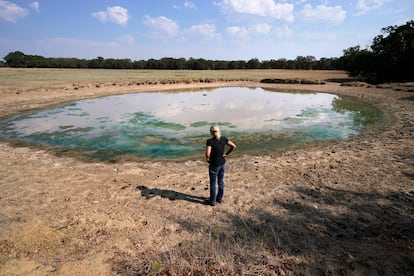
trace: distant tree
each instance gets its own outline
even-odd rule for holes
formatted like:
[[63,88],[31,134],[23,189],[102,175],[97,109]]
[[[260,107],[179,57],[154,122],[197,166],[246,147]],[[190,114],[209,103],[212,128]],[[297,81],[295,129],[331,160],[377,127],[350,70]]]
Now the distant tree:
[[362,78],[370,82],[376,83],[380,82],[407,81],[414,81],[414,21],[410,21],[405,24],[400,26],[391,26],[381,29],[385,35],[379,35],[374,38],[372,44],[369,49],[362,49],[358,46],[351,47],[345,50],[341,60],[343,66],[350,76]]
[[367,78],[369,73],[368,72],[372,71],[373,63],[374,61],[372,53],[366,49],[361,49],[360,46],[356,46],[352,47],[347,48],[349,49],[344,50],[344,54],[341,58],[344,66],[349,76],[354,77],[363,78]]
[[271,61],[267,60],[265,60],[261,62],[261,69],[272,69],[272,65]]
[[158,65],[159,66],[158,69],[170,69],[174,67],[174,59],[169,57],[164,57],[159,60]]
[[104,60],[104,58],[99,56],[99,57],[96,58],[89,61],[88,66],[90,68],[103,68]]
[[14,51],[16,52],[11,52],[3,58],[8,66],[13,67],[19,68],[23,68],[27,67],[27,63],[28,63],[27,57],[23,52],[19,51]]
[[76,67],[73,68],[88,68],[88,61],[85,59],[73,59],[74,61],[74,63]]
[[201,58],[197,59],[191,58],[187,61],[187,69],[192,70],[209,70],[213,67],[212,66],[209,61],[206,60]]
[[379,35],[374,38],[371,48],[379,66],[377,68],[377,77],[382,80],[389,81],[405,81],[414,80],[414,21],[408,21],[405,25],[397,26],[390,26],[382,29],[382,32],[388,35]]
[[133,69],[145,69],[146,67],[147,62],[144,60],[140,60],[138,61],[134,61],[133,64]]
[[314,69],[323,70],[333,70],[340,69],[339,67],[338,58],[326,58],[324,57],[315,62],[316,65],[315,65]]
[[44,58],[43,56],[35,55],[25,55],[26,63],[26,67],[31,68],[45,68],[49,66],[49,62],[48,59]]
[[212,69],[217,70],[223,70],[230,69],[229,66],[230,61],[229,63],[229,61],[221,60],[214,60],[216,61],[212,61],[213,67]]
[[186,68],[185,67],[185,59],[183,58],[175,59],[177,58],[167,57],[162,57],[158,62],[158,69],[178,70]]
[[246,67],[248,69],[260,69],[261,67],[261,63],[258,58],[253,58],[251,59],[247,62]]
[[156,69],[160,68],[159,63],[159,61],[152,58],[148,60],[147,60],[145,69]]
[[[284,58],[276,60],[261,61],[257,58],[253,58],[247,61],[241,60],[235,60],[231,61],[223,60],[208,60],[201,58],[196,59],[192,58],[188,59],[182,58],[164,57],[160,59],[153,59],[133,61],[130,59],[118,59],[110,58],[106,59],[99,56],[90,60],[74,58],[47,58],[37,55],[27,55],[19,51],[8,53],[4,60],[4,66],[27,68],[94,68],[109,69],[144,69],[187,70],[222,70],[245,69],[339,69],[343,69],[336,64],[343,64],[344,58],[339,60],[343,63],[336,62],[332,59],[325,58],[319,62],[312,56],[299,56],[294,60],[288,60]],[[332,67],[335,63],[335,68]]]
[[296,69],[301,69],[308,70],[312,69],[315,65],[316,64],[316,60],[314,56],[305,56],[307,57],[302,56],[298,56],[295,60],[295,65]]
[[175,60],[175,66],[176,68],[174,69],[180,70],[185,69],[186,59],[184,58],[179,58]]
[[271,68],[272,69],[287,69],[288,67],[288,60],[285,58],[279,58],[281,59],[274,60],[270,60]]
[[228,65],[228,69],[246,69],[246,61],[242,60],[238,60],[236,61],[230,61]]

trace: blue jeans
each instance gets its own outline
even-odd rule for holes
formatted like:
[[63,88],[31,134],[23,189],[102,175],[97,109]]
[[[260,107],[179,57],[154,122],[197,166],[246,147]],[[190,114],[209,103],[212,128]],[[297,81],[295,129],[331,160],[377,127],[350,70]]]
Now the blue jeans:
[[[224,195],[224,175],[226,168],[226,164],[219,166],[214,166],[210,165],[209,168],[210,189],[210,203],[216,203],[216,201],[221,201]],[[216,192],[216,181],[218,184],[218,191],[216,195]]]

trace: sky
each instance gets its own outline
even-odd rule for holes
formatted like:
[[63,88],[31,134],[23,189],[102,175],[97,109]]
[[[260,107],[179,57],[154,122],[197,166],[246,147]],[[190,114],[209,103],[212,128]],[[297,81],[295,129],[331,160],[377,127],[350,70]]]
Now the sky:
[[298,56],[313,56],[317,59],[323,58],[340,57],[345,49],[358,45],[365,49],[370,46],[374,37],[381,34],[381,29],[388,26],[401,25],[414,19],[414,0],[353,0],[345,1],[323,0],[37,0],[0,0],[0,60],[10,52],[21,51],[26,54],[48,57],[68,57],[91,59],[98,57],[109,58],[127,58],[133,60],[159,59],[163,57],[184,58],[200,58],[216,60],[247,60],[256,58],[262,61],[281,58],[294,59]]

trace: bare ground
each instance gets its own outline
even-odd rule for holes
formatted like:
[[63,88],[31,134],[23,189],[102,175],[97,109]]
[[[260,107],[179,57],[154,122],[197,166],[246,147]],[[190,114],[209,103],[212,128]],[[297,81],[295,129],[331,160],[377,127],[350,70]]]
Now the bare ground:
[[[154,273],[189,274],[350,275],[410,275],[414,269],[414,129],[413,123],[414,94],[406,91],[364,86],[341,86],[337,83],[328,82],[324,85],[300,85],[264,84],[244,81],[240,82],[209,83],[202,86],[243,85],[323,91],[359,97],[376,105],[387,113],[388,123],[380,129],[347,142],[319,144],[266,156],[233,155],[228,162],[225,202],[214,207],[203,205],[202,200],[208,196],[208,179],[206,163],[201,160],[178,162],[144,161],[125,161],[114,164],[81,161],[77,157],[62,156],[53,151],[25,146],[16,146],[4,141],[0,143],[0,275],[136,275]],[[136,91],[197,87],[198,83],[157,84],[136,86],[120,81],[117,85],[85,81],[79,86],[63,83],[0,87],[0,116],[41,108],[76,99]]]

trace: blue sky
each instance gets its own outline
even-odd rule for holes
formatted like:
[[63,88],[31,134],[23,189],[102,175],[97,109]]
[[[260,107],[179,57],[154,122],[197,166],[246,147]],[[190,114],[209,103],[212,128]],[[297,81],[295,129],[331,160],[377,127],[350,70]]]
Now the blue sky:
[[364,48],[370,45],[374,36],[381,34],[381,28],[393,25],[401,25],[414,18],[414,0],[356,0],[344,1],[322,0],[75,0],[0,0],[0,59],[12,51],[21,51],[27,54],[34,54],[46,57],[71,57],[91,59],[100,56],[106,58],[129,58],[133,60],[168,57],[174,57],[234,60],[247,60],[254,58],[265,60],[284,58],[293,59],[299,56],[313,56],[319,59],[323,57],[341,57],[344,49],[358,45]]

